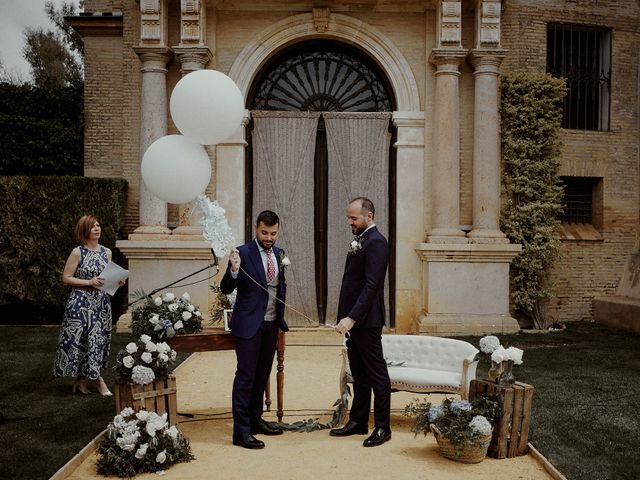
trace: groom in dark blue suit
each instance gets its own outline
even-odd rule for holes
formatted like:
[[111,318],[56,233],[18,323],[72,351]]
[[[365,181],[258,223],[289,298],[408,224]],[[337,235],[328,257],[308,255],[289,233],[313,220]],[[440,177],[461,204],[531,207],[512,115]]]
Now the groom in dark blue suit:
[[279,218],[273,211],[263,211],[257,217],[255,230],[256,239],[231,251],[228,267],[220,285],[221,291],[227,295],[237,288],[237,296],[232,315],[231,331],[236,343],[237,368],[233,385],[232,406],[234,424],[233,444],[252,449],[263,448],[265,443],[255,438],[254,434],[277,435],[282,434],[282,430],[272,426],[262,419],[264,390],[272,368],[279,330],[288,331],[288,327],[284,319],[284,302],[287,288],[281,259],[285,257],[283,250],[275,246],[279,227]]
[[330,430],[330,435],[337,436],[364,435],[368,433],[368,424],[372,389],[374,394],[374,428],[372,434],[362,443],[366,447],[381,445],[391,438],[390,421],[390,402],[391,392],[389,375],[383,353],[381,338],[382,328],[385,323],[384,285],[389,255],[388,243],[384,236],[379,232],[374,223],[375,208],[370,199],[359,197],[350,202],[347,209],[347,216],[349,224],[355,237],[350,244],[343,277],[338,306],[338,323],[335,328],[338,333],[347,334],[347,351],[353,379],[353,402],[348,422],[344,427]]

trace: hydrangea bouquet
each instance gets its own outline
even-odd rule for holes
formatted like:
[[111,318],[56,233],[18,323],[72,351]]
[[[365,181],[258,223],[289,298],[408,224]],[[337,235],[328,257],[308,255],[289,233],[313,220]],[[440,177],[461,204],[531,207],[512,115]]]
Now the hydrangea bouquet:
[[196,333],[202,330],[202,314],[196,306],[190,303],[190,295],[185,292],[181,297],[177,297],[171,292],[154,298],[148,297],[143,305],[132,312],[132,328],[134,336],[148,335],[155,341],[171,338],[178,334]]
[[501,344],[499,339],[495,336],[490,335],[480,338],[479,345],[481,352],[491,359],[492,365],[488,373],[489,378],[504,386],[508,386],[513,384],[515,380],[512,370],[514,364],[518,365],[522,364],[523,350],[513,347],[504,348]]
[[176,427],[168,425],[166,412],[161,416],[154,412],[140,411],[134,414],[133,408],[125,408],[122,412],[114,417],[113,422],[108,425],[106,434],[98,449],[99,457],[97,463],[98,473],[105,475],[116,475],[120,477],[132,477],[143,472],[159,472],[177,463],[190,461],[194,458],[188,441]]
[[135,383],[141,385],[146,385],[158,379],[165,379],[170,372],[171,365],[176,359],[176,352],[167,343],[163,342],[154,343],[149,335],[142,334],[137,342],[131,342],[123,349],[118,353],[115,366],[116,380],[117,383]]
[[426,435],[430,430],[437,432],[453,444],[457,455],[461,455],[464,449],[481,446],[488,445],[494,423],[500,413],[499,403],[483,396],[470,402],[466,400],[456,400],[446,399],[439,405],[433,405],[429,402],[415,399],[405,407],[404,415],[414,418],[414,424],[412,430],[415,434],[422,433]]

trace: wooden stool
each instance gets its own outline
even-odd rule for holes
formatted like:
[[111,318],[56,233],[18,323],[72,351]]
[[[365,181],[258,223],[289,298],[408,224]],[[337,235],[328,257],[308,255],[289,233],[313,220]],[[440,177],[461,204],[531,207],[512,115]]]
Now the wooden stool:
[[478,379],[471,381],[469,396],[470,400],[486,395],[490,398],[496,396],[502,411],[501,417],[497,419],[488,453],[492,457],[500,459],[513,457],[526,454],[528,450],[528,435],[531,423],[531,410],[534,387],[517,381],[511,387],[503,387],[492,381]]

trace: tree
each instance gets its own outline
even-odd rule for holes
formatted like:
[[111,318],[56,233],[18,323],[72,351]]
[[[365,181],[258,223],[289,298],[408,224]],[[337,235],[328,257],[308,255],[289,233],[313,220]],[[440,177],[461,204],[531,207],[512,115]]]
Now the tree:
[[39,28],[27,28],[24,33],[25,39],[25,46],[23,50],[23,55],[30,65],[34,83],[40,87],[62,87],[72,85],[80,85],[83,81],[83,57],[84,53],[82,37],[63,21],[65,16],[72,16],[76,14],[76,6],[72,3],[65,3],[57,10],[52,2],[45,3],[45,9],[50,20],[56,27],[56,31]]
[[6,83],[15,85],[19,85],[25,83],[25,82],[21,74],[16,69],[8,70],[4,63],[0,57],[0,83]]

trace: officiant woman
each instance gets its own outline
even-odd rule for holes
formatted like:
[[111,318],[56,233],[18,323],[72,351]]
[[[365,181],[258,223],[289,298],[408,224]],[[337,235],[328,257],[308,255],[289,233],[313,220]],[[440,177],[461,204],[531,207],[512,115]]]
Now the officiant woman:
[[75,229],[75,238],[79,245],[73,249],[66,262],[62,277],[63,283],[72,287],[64,313],[54,365],[54,376],[59,377],[72,377],[76,379],[73,390],[83,394],[89,394],[92,384],[103,397],[112,395],[100,374],[107,365],[111,339],[112,317],[110,298],[107,293],[96,288],[103,286],[103,280],[99,276],[111,259],[113,253],[107,248],[100,245],[101,227],[97,217],[85,214],[78,222]]

